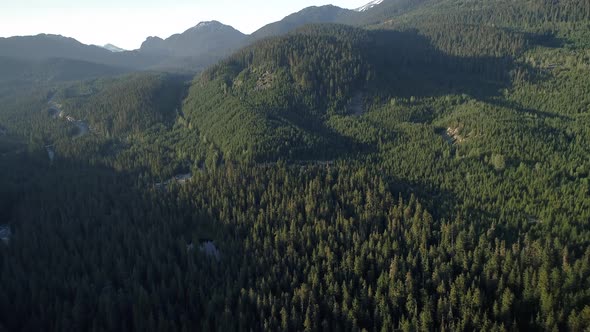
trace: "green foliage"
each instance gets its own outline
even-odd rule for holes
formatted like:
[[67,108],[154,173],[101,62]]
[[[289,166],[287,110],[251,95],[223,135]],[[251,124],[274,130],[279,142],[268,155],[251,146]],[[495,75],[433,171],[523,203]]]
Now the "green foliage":
[[[577,250],[581,237],[567,239],[567,245],[550,231],[539,237],[532,232],[519,234],[517,240],[506,242],[498,224],[484,224],[475,219],[435,219],[415,197],[394,196],[385,180],[373,170],[340,164],[332,166],[287,167],[281,163],[259,167],[228,165],[217,171],[196,174],[191,183],[165,191],[139,187],[124,176],[94,169],[78,170],[66,166],[43,173],[47,181],[16,204],[14,218],[18,220],[10,246],[0,249],[2,269],[0,292],[0,319],[10,330],[35,329],[48,325],[57,329],[105,329],[148,330],[166,326],[171,329],[239,329],[247,326],[256,329],[276,330],[286,326],[295,330],[326,328],[331,330],[376,329],[386,326],[428,330],[434,327],[468,330],[515,322],[520,329],[546,329],[567,323],[576,329],[586,326],[583,309],[587,302],[590,252]],[[219,262],[198,251],[187,250],[187,245],[205,238],[214,240],[223,255]],[[33,202],[41,202],[38,209],[27,208]],[[559,306],[553,301],[563,299]]]
[[495,169],[499,171],[503,170],[506,166],[506,162],[504,156],[501,154],[492,154],[490,163],[494,166]]
[[207,71],[195,81],[183,108],[188,120],[232,158],[240,160],[261,160],[283,158],[304,158],[304,155],[324,158],[328,156],[328,147],[341,145],[331,134],[322,121],[327,115],[341,110],[353,90],[361,87],[367,71],[357,51],[366,33],[360,30],[339,26],[303,28],[299,33],[276,39],[265,40],[241,51],[227,60]]
[[147,74],[135,74],[114,79],[110,78],[87,82],[70,86],[55,97],[62,103],[62,110],[78,119],[86,119],[94,132],[102,136],[111,137],[121,137],[143,131],[158,123],[171,124],[179,111],[180,102],[184,96],[184,91],[182,78],[169,75]]
[[359,95],[365,105],[389,97],[429,96],[467,90],[471,94],[487,94],[506,84],[510,67],[508,60],[485,57],[472,59],[447,55],[431,47],[427,39],[412,32],[370,31],[335,25],[309,26],[284,37],[265,40],[245,49],[203,73],[193,84],[183,109],[189,121],[234,160],[262,160],[320,158],[333,158],[335,154],[343,154],[353,142],[330,130],[329,117],[365,112],[352,112],[349,107]]

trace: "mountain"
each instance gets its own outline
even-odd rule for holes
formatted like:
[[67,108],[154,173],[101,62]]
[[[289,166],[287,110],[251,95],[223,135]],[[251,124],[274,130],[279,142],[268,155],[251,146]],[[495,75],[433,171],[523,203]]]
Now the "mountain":
[[107,44],[103,46],[103,48],[115,53],[122,52],[126,51],[125,50],[116,46],[112,44]]
[[[84,63],[101,65],[129,70],[161,70],[168,71],[197,72],[214,63],[224,56],[229,55],[232,51],[244,45],[245,35],[230,27],[217,22],[204,22],[180,34],[174,35],[165,40],[155,37],[148,38],[143,44],[141,50],[126,51],[110,44],[103,47],[83,44],[74,39],[56,35],[50,35],[42,34],[35,36],[0,38],[0,57],[41,63],[50,59],[60,59],[78,61],[77,66]],[[34,66],[28,66],[32,68],[42,68]]]
[[180,34],[175,34],[164,40],[158,37],[149,37],[141,46],[140,53],[155,54],[178,57],[194,57],[211,55],[220,56],[227,54],[241,46],[247,36],[232,27],[223,24],[217,21],[212,21],[208,22],[202,22]]
[[[104,78],[81,83],[74,88],[70,88],[66,93],[55,94],[62,104],[63,109],[75,118],[84,119],[95,132],[103,136],[120,137],[145,131],[156,123],[169,123],[175,116],[175,110],[180,104],[184,91],[184,79],[176,75],[147,72],[149,73],[135,73],[114,78]],[[91,95],[87,91],[92,91]]]
[[[350,141],[345,133],[338,132],[347,126],[339,121],[339,116],[364,114],[364,100],[377,100],[383,96],[403,98],[421,94],[428,95],[447,94],[461,91],[471,94],[483,94],[499,87],[499,81],[507,70],[502,63],[489,59],[479,59],[479,72],[472,68],[469,61],[460,61],[433,48],[428,40],[414,32],[372,31],[341,25],[307,25],[284,36],[265,39],[242,50],[204,72],[191,89],[183,110],[190,122],[228,155],[238,159],[267,160],[316,157],[327,158],[363,150],[367,140]],[[384,132],[385,137],[392,134]]]
[[164,39],[157,37],[148,37],[137,51],[126,51],[111,44],[101,47],[83,44],[74,39],[56,35],[47,35],[43,34],[35,36],[0,38],[0,56],[38,61],[53,58],[60,58],[134,69],[153,69],[171,71],[187,71],[196,72],[201,70],[238,49],[263,38],[282,35],[308,24],[327,23],[340,23],[355,24],[363,14],[371,12],[380,0],[376,0],[362,7],[362,13],[333,6],[309,7],[286,17],[280,21],[269,24],[248,36],[229,26],[216,21],[202,22],[182,33],[176,34]]
[[56,35],[41,34],[34,36],[13,37],[7,38],[0,38],[0,56],[32,60],[37,60],[51,58],[66,58],[104,63],[109,62],[113,60],[112,52],[97,46],[83,44],[74,39]]
[[27,60],[5,57],[0,57],[0,82],[10,81],[15,82],[46,83],[53,83],[65,81],[75,81],[122,74],[132,70],[128,68],[111,66],[103,64],[95,63],[79,60],[60,58],[53,58],[37,60]]
[[[338,112],[349,95],[362,87],[362,78],[367,69],[360,54],[366,47],[365,32],[348,27],[327,25],[329,26],[312,26],[282,37],[265,39],[242,50],[204,72],[200,79],[194,82],[182,111],[190,123],[219,147],[224,154],[240,160],[274,160],[278,158],[324,158],[332,152],[345,149],[345,142],[332,135],[322,119],[329,111]],[[330,62],[340,69],[331,72],[320,64]],[[334,90],[326,91],[331,81],[333,86],[339,84],[341,93],[337,95]],[[348,77],[343,73],[355,72],[355,77]]]
[[148,54],[142,54],[136,51],[113,52],[101,47],[92,45],[86,45],[74,39],[57,35],[40,34],[35,36],[22,36],[6,38],[0,38],[0,57],[5,57],[23,60],[40,61],[55,58],[67,59],[118,67],[122,67],[132,69],[144,69],[149,67],[162,61],[162,57]]
[[478,25],[482,27],[494,27],[504,26],[507,30],[514,28],[525,30],[535,26],[542,25],[546,26],[545,30],[551,30],[559,22],[573,22],[586,20],[590,13],[590,2],[583,0],[569,0],[557,1],[535,0],[518,0],[514,1],[498,0],[483,1],[479,0],[468,1],[452,0],[383,0],[381,3],[361,13],[356,19],[355,24],[364,25],[377,25],[381,27],[392,27],[437,25],[446,22],[448,27],[466,25]]
[[356,12],[331,5],[318,7],[314,6],[306,8],[296,13],[290,15],[277,22],[272,23],[265,26],[253,33],[250,37],[251,40],[258,40],[269,37],[282,35],[303,26],[307,24],[330,23],[339,23],[346,22],[352,16],[356,14]]

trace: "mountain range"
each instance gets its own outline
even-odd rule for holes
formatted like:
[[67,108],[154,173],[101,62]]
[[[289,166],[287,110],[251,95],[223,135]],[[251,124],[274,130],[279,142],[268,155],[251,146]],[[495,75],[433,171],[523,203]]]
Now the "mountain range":
[[[41,62],[53,59],[76,60],[111,67],[110,72],[121,72],[143,70],[153,70],[186,73],[197,73],[237,50],[266,38],[283,35],[308,24],[322,24],[331,23],[362,27],[385,28],[389,27],[429,29],[429,20],[436,19],[442,15],[448,15],[446,29],[462,29],[464,22],[450,23],[456,10],[452,7],[459,3],[454,0],[374,0],[354,10],[346,9],[330,5],[309,7],[288,16],[279,21],[268,24],[249,35],[243,33],[230,26],[217,21],[202,22],[187,30],[164,39],[154,36],[148,37],[137,50],[127,51],[110,44],[103,47],[83,44],[74,39],[58,35],[43,34],[32,36],[0,38],[0,57],[17,59],[26,72],[35,67]],[[489,31],[495,31],[500,42],[505,34],[515,34],[510,27],[520,17],[530,24],[551,12],[569,12],[579,0],[569,0],[559,5],[552,5],[539,0],[531,1],[521,4],[506,3],[500,0],[493,0],[513,9],[514,13],[500,12],[501,20],[510,20],[504,29],[499,29],[491,24],[487,24]],[[481,7],[478,2],[460,5],[458,11],[498,10],[494,6]],[[497,41],[487,45],[497,49]],[[440,38],[439,33],[432,35],[434,39]],[[585,14],[583,10],[576,15]],[[438,13],[434,18],[431,13]],[[525,36],[520,34],[521,40]]]
[[22,60],[38,61],[56,58],[84,61],[130,70],[142,70],[153,69],[177,71],[197,72],[214,63],[238,49],[262,39],[287,33],[307,24],[324,23],[360,24],[383,0],[376,0],[356,10],[349,10],[330,5],[317,7],[309,7],[288,16],[280,21],[268,24],[250,35],[245,34],[230,26],[217,21],[202,22],[187,30],[164,39],[154,36],[148,37],[138,50],[128,51],[109,44],[102,47],[83,44],[74,39],[57,35],[42,34],[34,36],[0,38],[0,56]]

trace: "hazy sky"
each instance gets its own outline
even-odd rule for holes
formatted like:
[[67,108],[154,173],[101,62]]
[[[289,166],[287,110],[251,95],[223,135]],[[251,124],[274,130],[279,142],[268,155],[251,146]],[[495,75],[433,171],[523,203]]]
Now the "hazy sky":
[[358,8],[371,0],[213,0],[32,0],[0,0],[0,38],[18,35],[35,35],[41,33],[58,34],[75,38],[83,43],[102,45],[110,43],[126,49],[137,49],[147,36],[157,36],[165,38],[175,33],[182,32],[202,21],[216,20],[232,26],[245,33],[251,33],[264,25],[281,19],[287,15],[309,6],[331,4],[345,8]]

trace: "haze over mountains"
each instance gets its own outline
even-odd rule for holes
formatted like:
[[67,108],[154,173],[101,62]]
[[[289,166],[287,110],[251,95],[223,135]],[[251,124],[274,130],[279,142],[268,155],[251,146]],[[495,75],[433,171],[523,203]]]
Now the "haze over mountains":
[[332,6],[310,7],[288,16],[280,21],[268,24],[250,35],[246,35],[230,26],[217,21],[201,22],[187,30],[164,39],[154,36],[147,37],[138,50],[127,51],[110,44],[103,47],[83,44],[74,39],[58,35],[47,35],[43,34],[32,36],[0,38],[0,56],[23,60],[38,61],[56,58],[85,61],[130,70],[158,69],[162,70],[196,72],[214,63],[234,51],[258,40],[287,33],[307,24],[316,23],[335,23],[360,24],[363,20],[381,1],[377,0],[355,11]]
[[237,47],[242,44],[247,36],[234,28],[216,21],[202,22],[180,34],[173,35],[164,40],[158,37],[148,37],[145,42],[141,45],[140,51],[144,53],[158,54],[168,56],[181,57],[202,56],[208,54],[223,54]]

